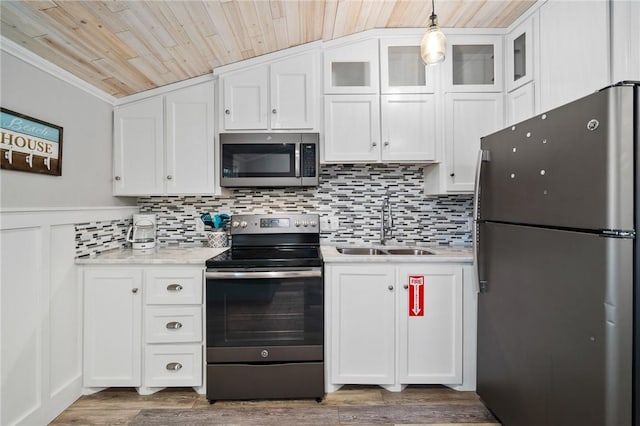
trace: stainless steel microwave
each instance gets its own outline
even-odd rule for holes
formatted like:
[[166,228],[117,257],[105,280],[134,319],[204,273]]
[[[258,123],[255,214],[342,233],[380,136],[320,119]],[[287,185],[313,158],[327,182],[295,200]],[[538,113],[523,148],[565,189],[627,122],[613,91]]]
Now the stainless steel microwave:
[[221,187],[278,187],[301,186],[317,186],[319,169],[318,149],[319,133],[221,133],[220,137],[221,151]]

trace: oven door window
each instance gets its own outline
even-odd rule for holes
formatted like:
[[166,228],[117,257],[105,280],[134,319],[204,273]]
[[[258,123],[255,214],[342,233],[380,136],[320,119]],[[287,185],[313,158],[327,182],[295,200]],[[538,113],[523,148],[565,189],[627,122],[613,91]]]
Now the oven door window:
[[284,143],[280,144],[223,144],[223,176],[228,178],[245,177],[256,177],[260,178],[277,177],[295,177],[296,173],[295,166],[295,162],[296,158],[295,153],[296,144],[290,143]]
[[304,278],[266,279],[207,279],[207,347],[214,347],[318,345],[323,343],[323,286],[321,278]]

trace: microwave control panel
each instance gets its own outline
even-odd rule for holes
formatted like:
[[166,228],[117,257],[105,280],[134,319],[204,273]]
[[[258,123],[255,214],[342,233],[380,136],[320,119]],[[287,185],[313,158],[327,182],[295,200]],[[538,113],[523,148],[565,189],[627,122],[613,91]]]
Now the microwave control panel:
[[316,169],[317,165],[316,156],[316,144],[308,143],[301,143],[302,159],[302,177],[316,177],[317,173]]

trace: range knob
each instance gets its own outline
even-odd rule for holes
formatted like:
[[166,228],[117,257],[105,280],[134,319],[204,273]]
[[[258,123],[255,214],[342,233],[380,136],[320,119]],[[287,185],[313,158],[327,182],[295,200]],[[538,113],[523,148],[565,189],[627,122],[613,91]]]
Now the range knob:
[[296,220],[294,223],[296,227],[300,227],[300,225],[301,225],[299,221]]
[[315,221],[311,221],[310,224],[310,226],[314,227],[316,226],[316,222]]
[[242,228],[246,228],[247,227],[247,223],[246,221],[242,221],[240,224],[240,225]]
[[306,227],[310,224],[306,221],[303,221],[303,226]]
[[235,228],[237,228],[239,226],[239,222],[237,221],[233,221],[232,223],[232,227]]

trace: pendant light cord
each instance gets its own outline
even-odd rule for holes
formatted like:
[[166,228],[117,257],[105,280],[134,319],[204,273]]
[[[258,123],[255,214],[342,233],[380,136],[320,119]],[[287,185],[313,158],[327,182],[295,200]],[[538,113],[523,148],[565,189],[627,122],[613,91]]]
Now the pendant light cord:
[[432,0],[432,13],[431,15],[432,17],[435,16],[435,0]]

